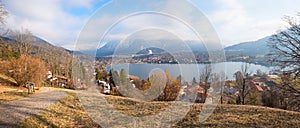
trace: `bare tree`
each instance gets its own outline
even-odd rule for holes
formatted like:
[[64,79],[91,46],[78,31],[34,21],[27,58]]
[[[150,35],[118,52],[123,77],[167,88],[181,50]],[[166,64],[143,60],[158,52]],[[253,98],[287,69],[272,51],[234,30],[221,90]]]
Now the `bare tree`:
[[17,30],[11,32],[11,34],[17,43],[19,52],[24,55],[27,56],[32,52],[32,46],[33,36],[30,31],[26,29],[24,30],[22,29],[21,31]]
[[27,72],[28,68],[28,63],[27,58],[30,54],[32,50],[32,37],[33,37],[30,31],[26,29],[25,28],[25,32],[23,29],[20,31],[16,30],[11,32],[11,33],[13,37],[17,43],[17,46],[20,54],[23,54],[25,56],[24,67],[25,72]]
[[205,65],[205,66],[203,70],[200,75],[200,85],[203,86],[204,92],[204,96],[203,99],[202,97],[203,101],[205,101],[207,96],[208,90],[210,88],[210,84],[212,75],[212,69],[211,65]]
[[222,105],[223,101],[223,96],[222,98],[223,92],[223,88],[225,84],[225,81],[226,77],[225,72],[221,71],[223,72],[214,73],[213,72],[211,76],[210,80],[211,78],[209,93],[208,98],[209,96],[212,100],[211,101],[216,104],[217,103],[220,101]]
[[248,68],[249,70],[249,65],[247,64],[243,64],[241,68],[241,71],[236,72],[235,74],[236,80],[236,84],[238,88],[238,90],[239,94],[238,92],[237,102],[238,104],[241,103],[244,105],[245,103],[245,99],[246,97],[250,92],[246,84],[246,80],[248,76],[249,78]]
[[269,91],[263,93],[262,101],[264,105],[270,107],[274,107],[283,109],[296,111],[300,111],[300,103],[299,98],[300,100],[299,90],[293,88],[293,85],[300,85],[300,81],[298,79],[294,79],[294,77],[289,74],[285,73],[281,75],[281,79],[280,82],[278,82],[274,87],[273,85]]
[[205,65],[205,66],[203,70],[200,75],[200,82],[208,82],[212,74],[212,69],[211,65]]
[[[274,63],[277,67],[278,65],[283,72],[284,70],[284,79],[286,79],[289,77],[294,77],[295,80],[299,79],[300,73],[300,19],[300,13],[298,13],[295,17],[286,16],[284,19],[288,25],[286,30],[281,31],[276,34],[272,36],[269,42],[269,46],[271,50],[269,54],[270,61]],[[298,93],[300,96],[300,91],[294,87],[298,85],[284,82],[287,80],[283,80],[284,87],[286,89],[291,90],[295,93]],[[288,80],[288,82],[292,81],[293,80]]]
[[299,77],[300,73],[300,28],[299,23],[300,25],[299,19],[300,13],[295,17],[291,17],[287,16],[283,19],[288,23],[288,27],[286,30],[282,30],[276,34],[271,37],[269,42],[269,46],[271,50],[269,54],[270,58],[270,61],[274,63],[275,65],[280,66],[280,68],[284,70],[285,72],[294,74]]

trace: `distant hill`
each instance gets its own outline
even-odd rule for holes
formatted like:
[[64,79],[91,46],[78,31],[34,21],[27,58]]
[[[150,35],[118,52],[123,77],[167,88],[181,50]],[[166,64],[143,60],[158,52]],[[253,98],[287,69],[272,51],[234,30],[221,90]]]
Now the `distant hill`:
[[[125,44],[120,44],[120,41],[116,40],[112,40],[107,42],[101,47],[97,50],[96,55],[97,56],[109,56],[114,54],[115,53],[115,49],[118,48],[118,53],[127,53],[132,55],[133,54],[139,54],[148,52],[148,50],[152,50],[155,54],[158,54],[166,51],[164,50],[166,49],[154,47],[151,45],[164,44],[168,47],[168,49],[176,50],[176,51],[180,52],[182,49],[182,47],[186,47],[186,45],[189,47],[192,52],[197,52],[202,51],[206,52],[207,51],[205,46],[203,43],[194,41],[186,41],[185,43],[179,42],[176,40],[152,40],[148,41],[144,40],[135,40],[130,44],[129,45]],[[81,51],[83,52],[91,55],[91,52],[87,50],[88,51]],[[136,52],[131,50],[139,50]],[[181,46],[180,46],[176,44],[181,44]],[[174,44],[176,45],[171,45]]]
[[163,49],[157,48],[147,48],[145,49],[144,49],[138,52],[137,54],[149,54],[149,50],[150,52],[151,50],[152,54],[157,54],[165,52]]
[[[69,51],[68,50],[61,47],[55,46],[44,40],[36,36],[33,36],[32,39],[33,51],[37,50],[37,48],[42,48],[47,47],[51,49],[64,49],[64,51],[66,51],[71,52]],[[8,36],[4,37],[0,37],[1,41],[0,40],[0,44],[7,46],[11,46],[16,47],[17,45],[17,43],[15,39],[13,39],[15,38],[11,36]]]
[[[268,44],[268,40],[269,40],[271,36],[270,36],[263,38],[256,41],[244,42],[235,45],[229,46],[224,49],[226,53],[233,54],[250,56],[265,55],[269,52]],[[126,53],[131,54],[138,54],[136,53],[131,53],[132,51],[130,50],[135,49],[140,49],[141,51],[137,53],[144,53],[148,52],[148,50],[156,51],[156,53],[160,53],[165,51],[163,50],[157,50],[157,48],[152,47],[146,48],[144,49],[142,45],[143,43],[145,44],[150,43],[154,43],[154,44],[158,42],[163,43],[171,43],[175,41],[171,40],[164,40],[154,41],[136,40],[136,41],[132,43],[130,47],[125,48],[127,47],[122,48],[123,46],[120,48],[119,46],[118,52]],[[114,54],[115,50],[119,45],[121,41],[115,40],[107,42],[102,46],[104,47],[99,48],[96,53],[96,56],[109,56]],[[202,51],[206,52],[207,50],[204,44],[199,42],[193,41],[186,41],[186,44],[190,47],[191,51],[195,53],[196,52]],[[172,48],[170,49],[177,49],[180,53],[180,46],[175,45],[175,46],[168,45],[170,46],[167,46]],[[89,51],[82,51],[85,53],[89,54]]]
[[[108,56],[113,54],[115,49],[118,45],[120,42],[121,41],[115,40],[107,42],[104,46],[98,49],[96,53],[96,56]],[[85,51],[85,53],[88,53],[88,51]]]
[[269,50],[268,45],[268,41],[270,38],[270,36],[263,38],[256,41],[246,42],[240,43],[235,45],[229,46],[225,48],[226,53],[230,53],[242,55],[255,56],[260,55],[264,55],[268,54]]
[[[159,54],[165,52],[163,48],[149,47],[145,47],[142,45],[154,43],[172,44],[172,43],[176,44],[176,40],[156,40],[152,41],[140,40],[136,40],[129,46],[123,45],[125,46],[120,47],[120,40],[113,40],[107,42],[103,44],[103,46],[98,49],[96,53],[96,56],[109,56],[114,54],[116,48],[118,48],[118,52],[132,54],[143,54],[148,53],[150,49],[154,54]],[[269,51],[268,45],[268,41],[271,36],[266,37],[255,41],[245,42],[230,46],[225,48],[225,52],[228,54],[243,55],[249,56],[266,55]],[[73,54],[85,56],[92,55],[90,56],[95,56],[95,53],[89,50],[83,51],[74,51],[62,48],[62,47],[55,46],[40,38],[34,36],[33,39],[34,52],[31,54],[47,55],[52,54],[69,55]],[[184,45],[188,46],[192,52],[207,51],[205,46],[203,43],[194,41],[186,41]],[[4,45],[10,45],[14,47],[16,46],[14,39],[10,36],[6,37],[0,37],[1,41],[0,44],[7,43]],[[182,46],[173,45],[167,45],[173,49],[177,49],[179,53]],[[139,51],[133,53],[132,49],[139,49]],[[37,55],[32,55],[35,56]]]
[[[33,36],[32,39],[33,50],[32,54],[38,54],[35,52],[38,52],[42,54],[46,54],[51,55],[51,52],[56,52],[60,54],[71,54],[80,55],[84,55],[83,53],[79,51],[75,51],[63,48],[63,47],[53,45],[45,40],[40,38],[36,36]],[[0,45],[9,46],[13,46],[11,47],[16,48],[17,46],[17,44],[15,40],[12,36],[5,36],[7,37],[0,36]]]

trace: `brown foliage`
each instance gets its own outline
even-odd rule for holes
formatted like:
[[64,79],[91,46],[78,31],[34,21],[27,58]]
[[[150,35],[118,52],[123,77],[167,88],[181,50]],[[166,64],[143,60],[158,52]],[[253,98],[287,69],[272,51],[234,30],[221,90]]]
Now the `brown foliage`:
[[237,104],[241,104],[240,103],[244,105],[245,103],[246,105],[246,98],[250,93],[250,92],[247,85],[246,84],[246,79],[248,79],[249,75],[248,71],[249,67],[249,65],[245,64],[241,66],[241,71],[236,72],[235,74],[236,80],[236,84],[238,88],[239,93],[238,94],[237,100]]
[[8,68],[10,72],[8,72],[8,75],[15,79],[18,83],[19,86],[21,86],[25,84],[27,82],[33,82],[38,86],[40,85],[42,81],[45,76],[44,76],[46,73],[46,68],[43,62],[38,59],[28,56],[22,55],[21,54],[20,58],[16,58],[12,59]]
[[176,78],[171,78],[169,84],[168,82],[164,90],[164,95],[159,98],[161,100],[168,101],[172,101],[176,100],[176,99],[178,96],[180,92],[181,87],[180,82],[175,79]]
[[8,61],[1,61],[0,59],[0,72],[4,74],[7,74],[8,70],[7,69],[9,68],[10,62]]
[[[168,71],[165,72],[166,76],[166,85],[162,85],[161,83],[164,83],[161,77],[157,78],[154,78],[160,75],[157,74],[151,77],[154,77],[152,78],[148,79],[144,85],[143,88],[143,90],[146,90],[150,88],[150,87],[151,86],[158,86],[160,87],[151,87],[152,88],[154,88],[155,93],[154,91],[153,95],[154,94],[160,93],[160,89],[164,90],[163,91],[155,100],[164,101],[175,101],[178,96],[180,92],[181,86],[180,82],[177,79],[173,78],[170,77],[170,72]],[[151,79],[153,80],[150,80]]]

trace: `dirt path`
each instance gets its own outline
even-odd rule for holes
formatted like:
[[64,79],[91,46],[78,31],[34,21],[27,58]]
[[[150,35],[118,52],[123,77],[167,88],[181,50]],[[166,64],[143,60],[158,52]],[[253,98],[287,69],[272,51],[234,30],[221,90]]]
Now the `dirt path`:
[[48,91],[50,90],[49,88],[45,88],[41,93],[33,96],[27,97],[22,99],[9,102],[0,105],[0,127],[12,127],[16,126],[17,123],[24,121],[24,120],[32,115],[37,114],[42,111],[47,109],[50,106],[58,101],[62,98],[66,96],[66,93],[62,91]]

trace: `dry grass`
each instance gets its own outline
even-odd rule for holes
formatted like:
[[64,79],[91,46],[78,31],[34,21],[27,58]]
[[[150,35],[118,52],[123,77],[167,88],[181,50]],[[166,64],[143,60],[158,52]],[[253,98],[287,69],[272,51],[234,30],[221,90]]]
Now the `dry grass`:
[[230,105],[219,105],[214,112],[205,122],[201,123],[197,121],[197,117],[201,111],[201,105],[194,105],[189,113],[183,120],[178,123],[176,127],[194,127],[198,126],[203,127],[300,127],[300,113],[270,108],[255,106]]
[[[298,112],[289,111],[278,109],[259,106],[235,105],[218,105],[211,116],[205,121],[201,123],[199,121],[199,116],[202,108],[202,104],[193,104],[191,109],[185,117],[185,118],[178,122],[174,127],[300,127],[300,113]],[[105,96],[108,101],[117,109],[129,115],[140,117],[141,116],[150,115],[158,113],[168,108],[171,103],[163,102],[150,102],[142,103],[132,100],[125,98],[117,97]],[[179,109],[176,113],[181,113]]]
[[11,101],[15,100],[29,96],[28,92],[27,94],[27,89],[22,87],[10,86],[0,85],[0,104]]
[[100,127],[100,126],[93,122],[89,117],[83,110],[75,93],[68,92],[68,96],[64,98],[54,105],[50,107],[50,109],[45,111],[39,115],[35,115],[25,120],[24,122],[20,123],[18,127],[24,127],[28,128],[41,127],[45,128],[50,127],[48,128],[55,127]]
[[[214,112],[206,121],[201,123],[198,121],[200,112],[201,112],[202,104],[194,104],[189,112],[185,117],[185,118],[178,122],[174,127],[300,127],[300,113],[271,108],[255,106],[229,105],[218,105]],[[84,111],[81,106],[79,101],[74,92],[69,92],[69,96],[63,99],[58,103],[52,106],[48,111],[44,111],[41,115],[34,116],[21,123],[20,126],[25,127],[101,127],[92,121]],[[146,102],[142,103],[128,98],[112,96],[104,96],[110,103],[114,108],[120,111],[125,114],[138,117],[156,114],[168,108],[171,103],[163,102]],[[183,102],[178,104],[184,104]],[[180,112],[181,110],[176,111]]]

